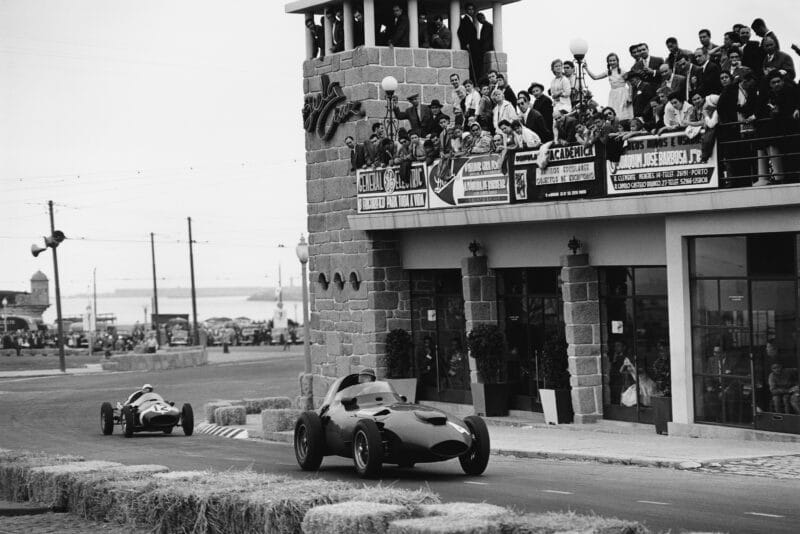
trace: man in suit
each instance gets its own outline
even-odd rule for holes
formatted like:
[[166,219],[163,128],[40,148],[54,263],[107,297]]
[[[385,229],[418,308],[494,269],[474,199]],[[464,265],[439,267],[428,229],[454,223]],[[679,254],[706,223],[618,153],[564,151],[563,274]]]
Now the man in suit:
[[364,26],[364,22],[362,10],[358,7],[353,7],[353,41],[354,47],[363,46],[365,41]]
[[442,106],[438,99],[433,99],[430,105],[431,119],[431,123],[430,132],[433,137],[438,137],[442,131],[440,120],[445,116],[449,122],[449,117],[445,115],[441,112]]
[[553,140],[552,123],[548,125],[541,113],[531,107],[530,98],[530,94],[526,91],[521,91],[517,97],[517,104],[519,108],[519,121],[527,128],[536,133],[543,143]]
[[658,70],[661,64],[664,63],[664,59],[659,57],[650,56],[649,51],[649,46],[645,43],[639,44],[638,58],[637,63],[641,64],[642,68],[642,80],[647,83],[656,86],[659,84],[661,79]]
[[652,109],[650,103],[651,99],[655,96],[655,90],[652,85],[643,81],[643,76],[641,72],[637,71],[629,71],[628,78],[632,88],[632,104],[634,116],[642,119],[647,130],[653,121]]
[[659,72],[661,79],[661,83],[658,89],[663,89],[666,95],[672,94],[674,92],[679,92],[684,96],[686,93],[686,77],[675,73],[670,67],[668,63],[663,63],[659,68]]
[[408,97],[410,105],[406,110],[402,111],[397,107],[395,107],[395,116],[399,119],[405,119],[409,121],[410,125],[410,130],[419,132],[422,137],[425,137],[432,133],[433,129],[431,110],[428,106],[419,104],[419,94],[413,94]]
[[337,7],[332,20],[332,47],[330,51],[334,53],[340,52],[344,50],[344,38],[343,15],[342,7]]
[[719,95],[722,89],[720,78],[721,67],[718,64],[711,62],[703,48],[697,48],[694,53],[695,61],[701,70],[698,73],[698,86],[692,89],[700,93],[704,97],[713,94]]
[[460,41],[461,49],[469,51],[470,57],[470,78],[475,80],[480,79],[482,72],[482,58],[477,30],[475,24],[476,20],[475,16],[476,10],[474,4],[468,2],[465,6],[465,14],[461,17],[457,33],[457,35]]
[[366,147],[362,144],[356,144],[352,136],[347,136],[345,139],[345,143],[350,151],[351,172],[354,172],[366,166]]
[[669,37],[666,41],[666,46],[668,50],[668,55],[665,61],[669,64],[670,68],[677,72],[675,65],[682,56],[688,58],[691,56],[691,52],[680,48],[677,39],[674,37]]
[[319,55],[320,57],[324,55],[324,39],[322,26],[315,24],[313,18],[308,18],[305,22],[306,29],[311,33],[313,44],[311,54],[311,58],[315,58]]
[[441,15],[436,15],[434,22],[434,30],[431,39],[431,47],[439,49],[450,49],[452,36],[449,28],[444,25],[443,18]]
[[402,7],[398,4],[393,4],[392,9],[393,17],[388,27],[384,32],[388,45],[398,47],[409,47],[409,33],[410,27],[409,20]]
[[767,37],[771,37],[775,42],[777,49],[780,50],[780,46],[779,41],[775,33],[767,28],[764,20],[760,18],[756,18],[751,25],[752,30],[762,39],[762,47],[763,45],[763,39]]
[[749,27],[743,26],[740,30],[740,38],[742,58],[742,64],[752,70],[759,80],[763,73],[764,52],[760,45],[757,41],[749,39],[751,35]]
[[476,17],[481,26],[479,38],[479,44],[482,55],[486,52],[494,50],[493,37],[493,25],[487,21],[485,15],[482,13],[478,13]]
[[762,70],[763,74],[766,75],[777,70],[788,80],[792,81],[795,77],[795,69],[793,59],[787,54],[779,50],[775,39],[770,36],[766,36],[762,41],[762,47],[765,53]]
[[545,121],[545,125],[552,129],[553,121],[553,101],[544,92],[544,86],[538,82],[534,82],[529,88],[528,91],[532,97],[532,108],[540,113]]

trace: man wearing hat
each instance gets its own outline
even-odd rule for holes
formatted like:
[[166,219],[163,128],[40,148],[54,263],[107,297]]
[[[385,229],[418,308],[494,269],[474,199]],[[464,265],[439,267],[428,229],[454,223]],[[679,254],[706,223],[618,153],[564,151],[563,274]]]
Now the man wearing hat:
[[376,382],[376,374],[373,368],[364,368],[359,372],[358,379],[359,384],[363,383],[372,382]]
[[427,106],[420,104],[419,99],[419,94],[415,93],[408,96],[407,100],[409,101],[410,105],[405,111],[401,111],[398,106],[394,108],[395,116],[399,119],[405,119],[409,121],[410,125],[410,130],[416,130],[424,137],[431,133],[432,121],[431,108]]
[[438,99],[433,99],[430,104],[431,118],[429,131],[423,131],[423,136],[430,134],[435,137],[438,137],[442,131],[442,127],[440,122],[443,117],[448,117],[442,113],[442,105]]
[[649,84],[642,80],[642,73],[639,71],[632,70],[628,72],[628,80],[631,86],[633,113],[634,117],[640,117],[647,126],[652,122],[652,109],[650,105],[650,101],[655,95],[655,89]]

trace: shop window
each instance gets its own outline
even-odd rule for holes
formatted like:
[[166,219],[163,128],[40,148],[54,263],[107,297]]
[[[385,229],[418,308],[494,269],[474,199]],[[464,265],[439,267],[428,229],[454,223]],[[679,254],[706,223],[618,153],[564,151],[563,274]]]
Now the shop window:
[[746,275],[746,238],[737,236],[731,237],[720,237],[696,238],[691,241],[692,275],[698,277],[734,277]]
[[750,276],[792,276],[795,271],[795,234],[774,234],[767,235],[750,236],[747,241],[748,270]]

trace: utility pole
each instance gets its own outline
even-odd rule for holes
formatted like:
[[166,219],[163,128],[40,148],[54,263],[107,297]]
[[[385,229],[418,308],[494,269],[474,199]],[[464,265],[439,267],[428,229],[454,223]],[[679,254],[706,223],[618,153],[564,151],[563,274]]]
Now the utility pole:
[[[156,274],[155,254],[154,249],[154,235],[151,231],[150,235],[151,241],[152,277],[153,275],[153,305],[152,309],[155,316],[159,315],[158,306],[157,281]],[[145,324],[147,324],[146,313],[145,315]],[[191,224],[190,226],[190,236],[191,234]],[[154,325],[153,321],[150,322]]]
[[[54,270],[56,299],[57,321],[57,340],[59,351],[59,359],[60,369],[62,373],[66,373],[66,367],[64,346],[62,312],[61,306],[60,285],[56,246],[52,247]],[[53,200],[48,201],[51,232],[51,236],[55,236],[55,231],[53,205]]]
[[96,268],[97,267],[93,268],[93,310],[95,318],[95,322],[96,322],[97,312],[97,303],[96,280]]
[[191,284],[192,309],[193,315],[193,339],[195,345],[199,345],[199,337],[197,317],[196,296],[194,268],[193,253],[193,243],[192,234],[191,217],[187,217],[188,223],[189,244],[190,258]]

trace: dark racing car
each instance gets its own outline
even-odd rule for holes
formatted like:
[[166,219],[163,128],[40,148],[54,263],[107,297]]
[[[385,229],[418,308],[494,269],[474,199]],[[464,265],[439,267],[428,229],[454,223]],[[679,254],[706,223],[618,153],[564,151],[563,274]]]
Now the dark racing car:
[[100,421],[102,433],[106,435],[112,434],[115,425],[119,425],[124,437],[132,437],[135,432],[162,432],[166,434],[171,434],[174,427],[181,426],[186,436],[191,436],[194,429],[194,419],[192,405],[185,403],[180,410],[174,406],[174,402],[167,402],[159,394],[152,392],[152,387],[147,384],[141,389],[129,397],[125,404],[117,403],[116,408],[106,401],[101,407]]
[[384,463],[412,468],[416,463],[438,462],[458,458],[464,472],[469,475],[480,475],[487,467],[490,451],[490,439],[486,425],[480,417],[468,416],[462,420],[432,407],[409,403],[395,391],[388,382],[378,381],[359,383],[359,375],[352,374],[339,379],[332,384],[320,408],[315,411],[305,411],[297,420],[294,432],[294,448],[298,463],[303,470],[318,470],[324,456],[336,455],[353,459],[356,471],[362,477],[376,477]]

